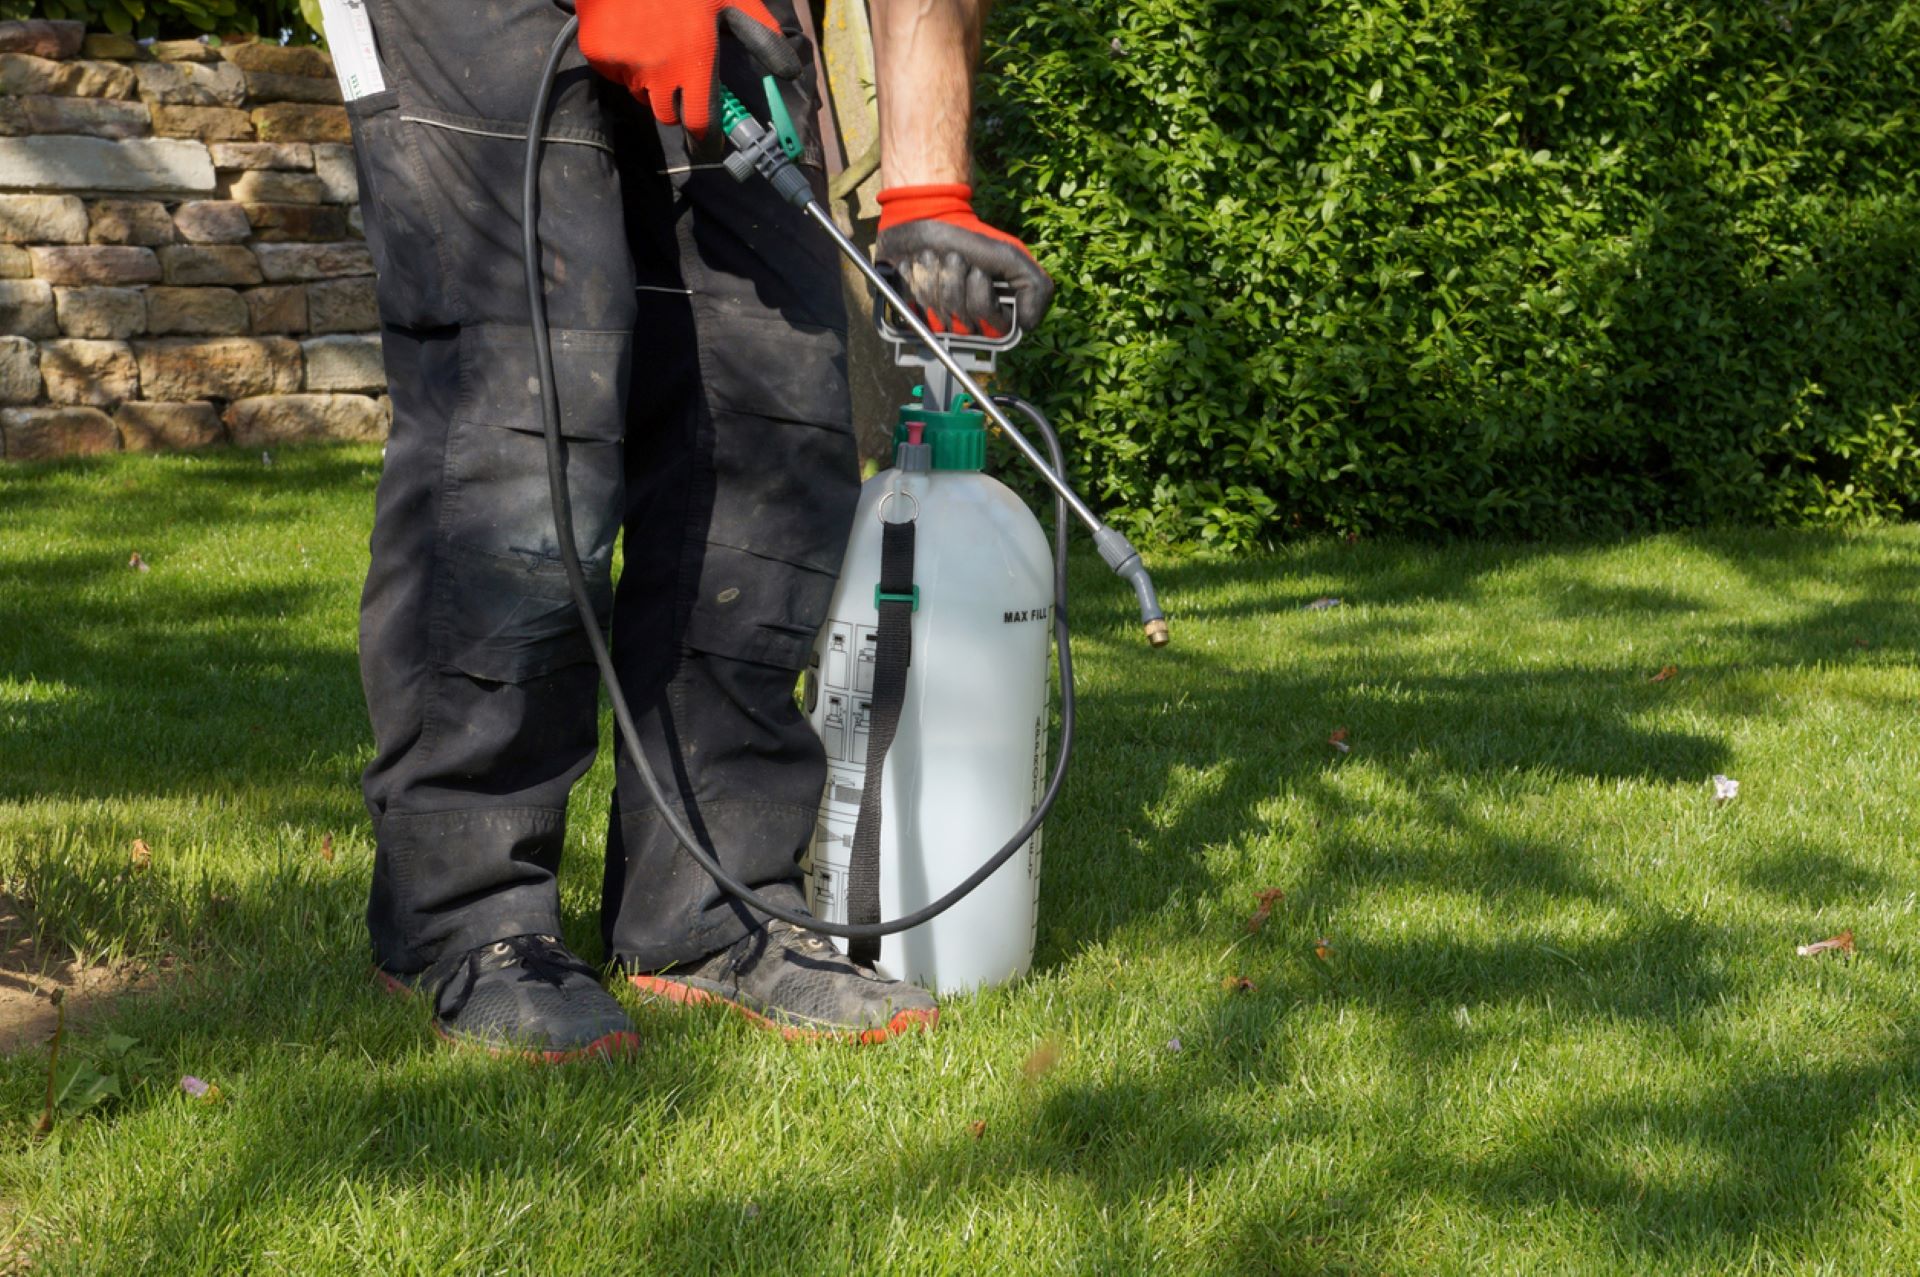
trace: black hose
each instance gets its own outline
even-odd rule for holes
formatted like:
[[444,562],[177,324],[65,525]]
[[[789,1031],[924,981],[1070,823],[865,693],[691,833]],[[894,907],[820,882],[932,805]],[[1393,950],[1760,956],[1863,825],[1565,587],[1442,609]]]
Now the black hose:
[[[1061,678],[1061,740],[1051,779],[1035,811],[1006,844],[945,896],[900,918],[867,924],[835,924],[769,901],[727,872],[669,799],[640,747],[640,737],[606,644],[577,552],[545,302],[538,230],[538,177],[546,123],[560,62],[573,41],[579,20],[570,17],[555,39],[538,85],[529,119],[522,198],[522,244],[533,344],[539,382],[547,467],[556,538],[569,589],[610,702],[620,737],[632,766],[670,831],[695,862],[728,894],[768,916],[805,929],[847,939],[881,937],[915,928],[951,908],[999,869],[1024,846],[1045,819],[1063,786],[1072,749],[1075,702],[1067,613],[1066,535],[1068,514],[1064,501],[1056,496],[1054,552],[1055,585],[1054,624]],[[1059,438],[1036,407],[1008,396],[1045,434],[1057,472],[1065,473]]]

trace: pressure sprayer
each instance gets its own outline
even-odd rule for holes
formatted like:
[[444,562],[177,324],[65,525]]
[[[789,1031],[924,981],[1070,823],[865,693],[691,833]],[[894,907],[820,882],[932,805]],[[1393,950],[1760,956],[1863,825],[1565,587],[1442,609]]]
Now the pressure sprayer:
[[[990,367],[994,349],[935,333],[887,277],[837,226],[796,164],[800,142],[769,76],[770,131],[724,89],[721,127],[734,148],[724,163],[736,181],[763,178],[815,223],[872,285],[902,360],[925,369],[921,401],[902,409],[894,466],[863,486],[849,551],[802,695],[829,754],[829,778],[816,837],[807,855],[814,916],[768,901],[727,872],[686,821],[648,763],[591,600],[575,542],[542,280],[538,228],[538,173],[554,84],[579,22],[570,17],[551,47],[530,114],[522,194],[523,254],[556,536],[569,587],[631,765],[676,840],[725,892],[770,917],[845,940],[850,956],[943,992],[1020,975],[1032,960],[1039,829],[1062,786],[1071,752],[1075,704],[1066,604],[1066,540],[1070,513],[1090,527],[1100,556],[1136,589],[1147,640],[1164,647],[1170,635],[1149,576],[1126,536],[1107,526],[1065,482],[1063,450],[1043,414],[1022,400],[988,397],[972,374]],[[1045,539],[1031,513],[1004,487],[982,473],[988,420],[1030,463],[1055,495],[1055,535],[1050,570]],[[1045,739],[1046,627],[1049,612],[1061,667],[1060,742],[1050,779],[1041,784]],[[1007,414],[1019,410],[1047,441],[1045,459]],[[1004,837],[1000,850],[963,875],[973,848]],[[882,901],[900,916],[881,920]]]
[[[949,890],[971,869],[979,847],[992,845],[1045,807],[1049,621],[1062,624],[1063,679],[1071,679],[1071,658],[1058,603],[1065,593],[1045,536],[1027,505],[985,471],[987,416],[950,385],[951,376],[910,333],[900,331],[881,302],[874,314],[899,363],[921,369],[918,400],[899,409],[893,465],[864,484],[844,566],[804,684],[803,704],[826,749],[829,770],[815,837],[803,863],[813,912],[833,923],[853,919],[863,885],[870,914],[902,914]],[[1016,854],[937,921],[884,939],[876,956],[884,971],[944,993],[1024,974],[1031,961],[1037,916],[1041,833],[1037,828]],[[972,372],[984,372],[1020,335],[1009,313],[1002,339],[954,337],[944,343]],[[1066,521],[1059,511],[1055,542],[1064,546]]]

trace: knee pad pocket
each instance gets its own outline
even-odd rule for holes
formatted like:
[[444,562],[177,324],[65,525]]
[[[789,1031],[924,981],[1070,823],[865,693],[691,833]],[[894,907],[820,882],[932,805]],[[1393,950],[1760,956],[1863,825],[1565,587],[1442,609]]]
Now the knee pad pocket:
[[685,639],[696,650],[796,671],[803,666],[827,609],[842,562],[860,486],[845,370],[845,335],[830,329],[774,322],[750,323],[736,318],[723,341],[703,343],[702,358],[711,410],[714,493],[698,582]]
[[[432,640],[437,662],[480,679],[519,683],[592,658],[568,587],[555,533],[530,333],[525,328],[483,327],[461,333],[463,392],[448,438]],[[611,617],[611,563],[624,500],[622,440],[631,350],[631,333],[555,330],[552,337],[575,540],[602,629]]]

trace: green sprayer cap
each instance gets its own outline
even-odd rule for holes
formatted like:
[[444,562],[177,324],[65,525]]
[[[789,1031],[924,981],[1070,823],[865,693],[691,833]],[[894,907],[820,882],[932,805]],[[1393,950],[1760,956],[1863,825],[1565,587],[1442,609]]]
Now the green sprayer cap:
[[901,406],[894,436],[896,448],[908,442],[912,425],[918,424],[922,430],[922,441],[931,447],[931,468],[936,471],[981,471],[985,469],[987,436],[984,414],[967,406],[967,399],[963,396],[950,411],[934,411],[914,402]]

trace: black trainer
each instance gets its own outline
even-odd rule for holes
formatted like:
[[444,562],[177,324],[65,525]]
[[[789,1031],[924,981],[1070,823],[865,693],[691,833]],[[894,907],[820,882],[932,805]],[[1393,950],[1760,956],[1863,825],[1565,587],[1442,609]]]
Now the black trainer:
[[434,1028],[445,1040],[482,1047],[492,1054],[520,1056],[546,1063],[560,1063],[588,1057],[624,1054],[638,1048],[639,1038],[629,1015],[601,984],[596,970],[570,953],[555,936],[521,934],[442,959],[418,975],[405,979],[380,970],[380,979],[394,992],[425,992],[434,998]]
[[875,1043],[909,1029],[933,1027],[939,1014],[933,997],[917,986],[883,977],[843,955],[825,936],[778,921],[771,921],[734,944],[698,962],[657,972],[629,974],[629,982],[642,992],[682,1004],[724,1002],[755,1023],[798,1040],[829,1039]]

